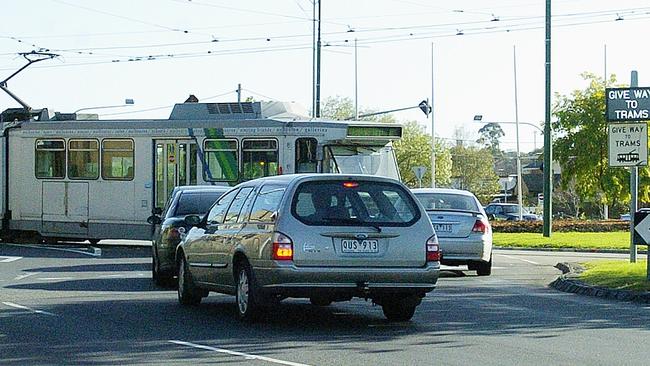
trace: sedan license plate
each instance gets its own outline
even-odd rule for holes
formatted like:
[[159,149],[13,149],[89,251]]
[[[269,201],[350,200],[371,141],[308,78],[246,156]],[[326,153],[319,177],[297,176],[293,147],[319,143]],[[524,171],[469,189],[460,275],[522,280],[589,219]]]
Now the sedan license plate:
[[370,239],[359,240],[353,239],[342,239],[341,244],[341,249],[343,253],[379,253],[378,240]]
[[434,224],[434,229],[436,232],[443,233],[451,233],[452,231],[452,224]]

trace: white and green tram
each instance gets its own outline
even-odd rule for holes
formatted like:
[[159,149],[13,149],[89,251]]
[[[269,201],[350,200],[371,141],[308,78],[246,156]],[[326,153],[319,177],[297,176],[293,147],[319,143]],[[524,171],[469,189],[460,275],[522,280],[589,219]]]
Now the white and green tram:
[[275,102],[248,102],[244,103],[184,103],[175,105],[168,120],[98,120],[96,115],[55,114],[51,117],[45,108],[35,113],[17,109],[9,109],[2,113],[2,135],[0,139],[0,202],[3,239],[8,240],[19,234],[32,234],[48,240],[57,240],[150,239],[151,227],[146,220],[155,209],[163,207],[173,188],[180,185],[232,185],[258,177],[282,174],[315,172],[358,173],[386,176],[399,179],[399,172],[391,143],[401,137],[402,127],[396,124],[344,121],[315,120],[294,114],[286,104]]

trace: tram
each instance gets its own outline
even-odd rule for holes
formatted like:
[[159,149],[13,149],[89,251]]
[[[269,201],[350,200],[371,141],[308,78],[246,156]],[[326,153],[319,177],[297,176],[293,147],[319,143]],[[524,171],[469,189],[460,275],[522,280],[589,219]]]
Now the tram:
[[1,114],[0,161],[0,217],[2,221],[1,233],[4,240],[10,240],[19,234],[34,234],[47,241],[72,240],[130,239],[149,240],[152,232],[146,218],[163,206],[173,188],[179,185],[232,185],[258,177],[282,174],[314,172],[359,173],[385,176],[400,179],[392,143],[402,137],[402,128],[399,124],[352,121],[330,121],[310,118],[295,112],[295,106],[282,102],[186,103],[175,104],[169,119],[99,120],[96,115],[49,113],[46,108],[33,112],[22,109],[8,109]]

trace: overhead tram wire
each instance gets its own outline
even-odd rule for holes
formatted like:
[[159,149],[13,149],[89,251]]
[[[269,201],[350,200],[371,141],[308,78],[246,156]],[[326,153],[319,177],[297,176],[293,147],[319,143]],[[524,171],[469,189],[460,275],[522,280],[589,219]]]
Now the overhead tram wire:
[[[488,20],[434,24],[398,27],[362,28],[358,27],[352,28],[356,34],[375,32],[386,32],[402,30],[418,30],[449,27],[448,32],[454,31],[460,27],[464,29],[464,34],[474,30],[489,30],[493,33],[504,30],[510,32],[518,30],[514,28],[524,27],[534,23],[517,23],[528,20],[543,19],[540,15],[539,16],[523,17],[503,18],[498,26],[494,26],[492,22]],[[87,52],[99,50],[124,49],[150,48],[197,45],[205,44],[233,42],[281,40],[312,37],[310,34],[290,35],[281,35],[234,38],[221,37],[203,41],[195,41],[138,45],[76,48],[52,48],[52,51],[61,52]],[[556,20],[565,17],[582,17],[587,19],[595,17],[612,16],[622,14],[627,17],[650,14],[650,7],[636,8],[618,9],[605,11],[562,14],[555,15]],[[413,35],[395,35],[372,38],[360,39],[361,42],[372,43],[369,41],[392,41],[398,36],[397,40],[406,39]],[[325,36],[348,34],[350,30],[324,33]],[[492,25],[487,27],[466,28],[470,26],[480,24]],[[21,42],[23,37],[5,37]],[[590,24],[599,23],[598,22],[573,23],[572,25]],[[335,42],[345,42],[350,40],[335,40],[328,42],[331,44]],[[425,33],[419,39],[430,35],[435,37],[435,34]],[[643,14],[638,14],[639,9],[647,11]],[[536,29],[535,27],[528,27],[523,30]],[[517,24],[506,24],[513,21]],[[627,18],[632,20],[637,18]]]
[[[206,51],[182,53],[178,54],[170,53],[154,55],[130,56],[126,59],[69,64],[55,65],[37,66],[37,68],[44,67],[56,67],[90,65],[108,63],[121,63],[143,61],[149,61],[161,59],[200,57],[219,55],[225,55],[246,54],[271,51],[284,51],[302,49],[308,48],[299,46],[292,47],[288,46],[274,48],[262,47],[236,50]],[[400,35],[363,39],[358,40],[360,44],[365,44],[388,43],[392,42],[414,40],[438,38],[448,38],[458,35],[452,31],[448,31],[448,34],[429,34],[425,33],[419,34]],[[491,27],[491,29],[483,29],[479,31],[469,30],[465,30],[462,34],[467,36],[476,35],[533,30],[538,29],[542,29],[543,25],[536,26],[532,25],[525,28],[516,28],[512,26],[505,25],[501,27]],[[555,24],[554,27],[569,27],[613,22],[617,20],[610,20],[591,21],[563,24]],[[632,16],[626,16],[625,20],[644,20],[650,18],[650,11],[646,14],[636,14]],[[335,40],[327,42],[333,46],[346,43],[350,40]],[[56,50],[60,53],[66,53],[62,50]],[[81,51],[75,51],[77,54]]]

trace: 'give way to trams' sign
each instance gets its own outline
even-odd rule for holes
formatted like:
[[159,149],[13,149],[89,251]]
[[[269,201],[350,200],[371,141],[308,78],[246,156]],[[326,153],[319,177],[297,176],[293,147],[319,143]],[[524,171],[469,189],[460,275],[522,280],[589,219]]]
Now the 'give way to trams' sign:
[[648,159],[648,136],[647,125],[644,121],[639,123],[610,123],[608,126],[608,158],[610,167],[623,167],[646,166]]

